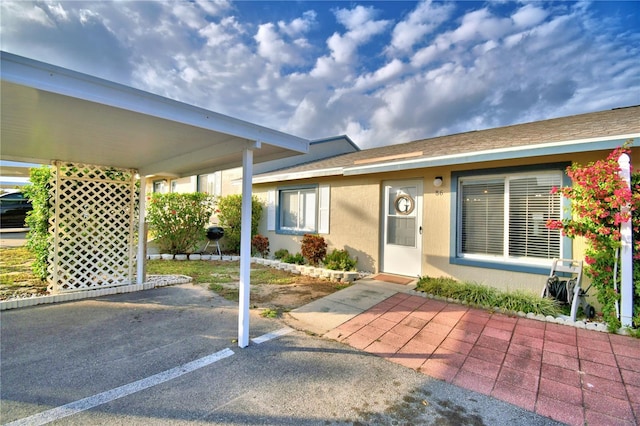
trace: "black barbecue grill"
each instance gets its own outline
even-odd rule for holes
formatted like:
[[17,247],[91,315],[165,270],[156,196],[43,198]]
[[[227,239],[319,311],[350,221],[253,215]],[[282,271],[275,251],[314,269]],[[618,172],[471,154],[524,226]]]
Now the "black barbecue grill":
[[220,251],[219,241],[224,235],[224,228],[217,226],[212,226],[207,228],[207,232],[206,234],[208,241],[203,251],[206,252],[207,248],[211,243],[215,243],[217,249],[218,255],[221,255],[221,249]]

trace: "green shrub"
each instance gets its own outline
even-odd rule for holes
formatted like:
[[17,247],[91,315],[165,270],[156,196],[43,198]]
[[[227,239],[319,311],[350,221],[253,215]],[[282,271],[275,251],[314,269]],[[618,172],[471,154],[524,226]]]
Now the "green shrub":
[[161,252],[174,254],[183,253],[190,253],[196,248],[198,244],[206,239],[206,226],[213,211],[212,204],[213,200],[211,196],[201,193],[173,193],[163,194],[154,192],[151,196],[147,216],[150,230],[155,237]]
[[255,253],[260,254],[262,258],[266,258],[268,255],[270,250],[269,247],[269,241],[267,237],[257,234],[252,239],[252,247]]
[[323,259],[323,263],[326,269],[334,270],[349,271],[353,270],[357,262],[357,259],[353,259],[349,254],[346,249],[341,250],[335,249],[330,253]]
[[327,245],[323,237],[318,235],[310,234],[305,234],[303,237],[301,247],[302,256],[308,261],[308,263],[314,266],[318,266],[321,260],[325,258],[326,254]]
[[296,255],[288,254],[281,259],[281,261],[285,263],[296,264],[302,265],[305,264],[305,258],[299,253],[294,254]]
[[288,250],[286,249],[278,249],[274,254],[274,258],[278,260],[282,259],[289,255],[290,254]]
[[475,283],[463,283],[450,278],[443,278],[421,277],[418,281],[416,290],[443,297],[451,298],[482,307],[497,307],[510,311],[556,316],[561,313],[561,306],[556,300],[549,298],[543,298],[523,291],[505,292],[490,287]]
[[[225,248],[232,253],[236,254],[240,254],[241,231],[241,219],[242,195],[238,194],[218,197],[216,211],[220,225],[225,230],[224,239]],[[256,235],[263,210],[263,207],[257,196],[252,196],[252,205],[251,236]]]
[[34,274],[42,280],[46,280],[47,277],[48,257],[50,251],[49,226],[50,210],[52,206],[52,201],[50,195],[52,172],[50,166],[41,166],[43,167],[30,169],[30,183],[24,187],[23,191],[31,202],[33,209],[27,214],[26,223],[29,228],[26,246],[33,254],[35,258],[32,267]]

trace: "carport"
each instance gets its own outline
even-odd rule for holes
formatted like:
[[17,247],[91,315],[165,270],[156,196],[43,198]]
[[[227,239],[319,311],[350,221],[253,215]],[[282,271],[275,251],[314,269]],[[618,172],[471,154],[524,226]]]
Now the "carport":
[[[307,140],[126,86],[1,51],[1,137],[0,156],[4,160],[46,164],[61,162],[112,167],[136,173],[140,178],[138,229],[139,236],[144,234],[145,186],[147,177],[155,175],[182,177],[208,173],[243,165],[241,254],[250,253],[250,231],[253,164],[307,152],[310,144]],[[247,347],[249,339],[249,306],[250,256],[244,255],[240,261],[240,288],[238,341],[239,347]],[[138,285],[144,281],[145,238],[138,238],[136,274]]]

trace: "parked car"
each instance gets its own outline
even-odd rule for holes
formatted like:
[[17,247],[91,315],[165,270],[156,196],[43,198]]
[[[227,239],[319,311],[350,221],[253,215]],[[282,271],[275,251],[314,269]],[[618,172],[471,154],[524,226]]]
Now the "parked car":
[[21,192],[11,192],[9,193],[0,194],[0,227],[5,228],[22,228],[26,227],[25,221],[27,213],[33,209],[30,200]]

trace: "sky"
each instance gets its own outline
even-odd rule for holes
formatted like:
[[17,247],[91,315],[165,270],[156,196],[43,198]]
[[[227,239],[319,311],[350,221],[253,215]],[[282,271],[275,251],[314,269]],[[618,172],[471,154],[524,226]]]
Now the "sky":
[[312,140],[346,134],[363,149],[427,138],[640,104],[640,1],[553,2],[539,1],[421,1],[205,1],[1,1],[0,6],[0,47],[4,51],[86,73]]

